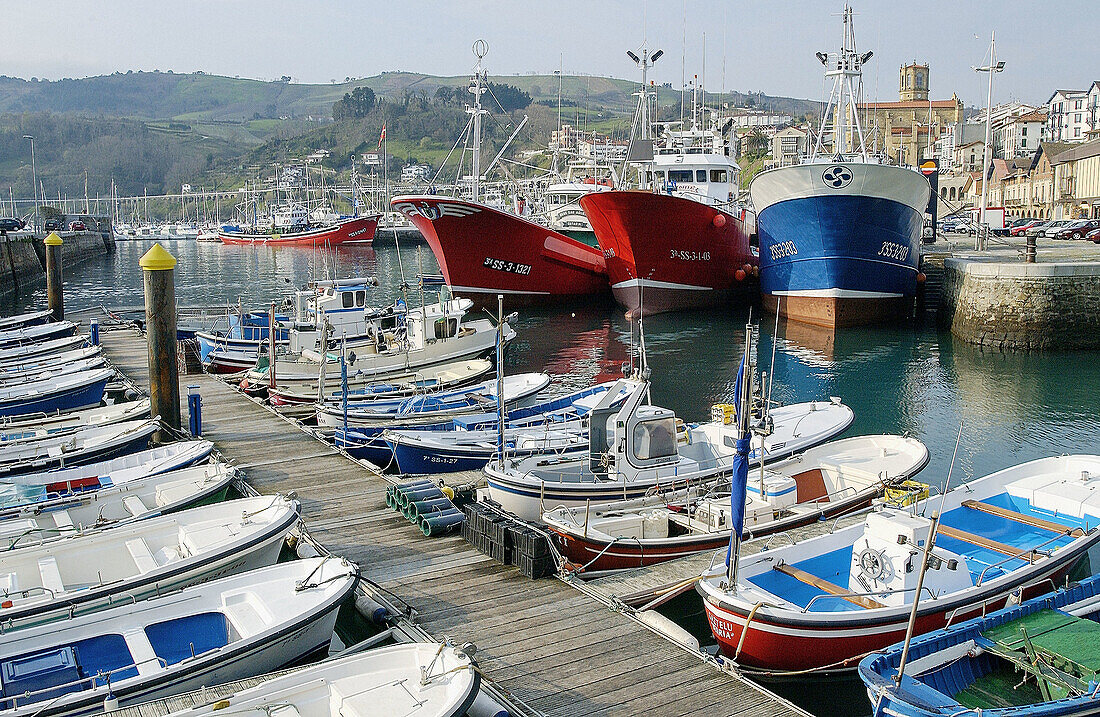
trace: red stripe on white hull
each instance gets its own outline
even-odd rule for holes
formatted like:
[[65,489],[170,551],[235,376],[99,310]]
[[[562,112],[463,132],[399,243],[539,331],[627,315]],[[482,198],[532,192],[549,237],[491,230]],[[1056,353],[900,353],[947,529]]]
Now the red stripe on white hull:
[[530,301],[601,294],[607,292],[608,284],[605,263],[599,250],[535,223],[484,205],[453,198],[427,195],[395,197],[390,205],[409,218],[428,242],[448,283],[457,291],[489,294],[504,293]]

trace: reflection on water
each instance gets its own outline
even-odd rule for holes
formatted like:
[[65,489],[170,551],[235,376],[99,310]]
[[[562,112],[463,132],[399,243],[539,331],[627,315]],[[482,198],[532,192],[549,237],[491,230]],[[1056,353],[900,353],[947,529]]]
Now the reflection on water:
[[[775,326],[767,319],[761,328],[760,365],[773,374],[771,355],[775,348],[773,396],[783,403],[840,396],[855,410],[856,420],[848,435],[906,431],[928,444],[932,460],[921,478],[941,484],[947,475],[960,421],[965,428],[951,482],[955,484],[1030,459],[1070,452],[1100,452],[1100,422],[1097,417],[1100,377],[1094,353],[1001,354],[980,352],[931,327],[852,328],[837,335],[795,324]],[[322,277],[335,259],[341,276],[376,275],[380,281],[374,302],[381,305],[399,296],[403,267],[410,302],[416,304],[415,275],[422,260],[425,272],[439,271],[428,249],[402,243],[400,256],[393,245],[343,247],[335,257],[307,249],[232,247],[188,241],[166,241],[165,246],[178,258],[177,293],[181,305],[241,304],[259,308],[313,277]],[[733,308],[650,317],[644,324],[648,361],[653,373],[653,399],[690,421],[706,420],[711,403],[730,402],[748,309]],[[522,309],[516,325],[519,335],[507,358],[509,370],[545,370],[558,377],[561,391],[618,377],[639,337],[619,311],[611,305]],[[86,262],[66,277],[66,306],[72,309],[95,305],[140,306],[143,299],[139,260],[150,242],[121,242],[114,255]],[[770,686],[823,714],[820,686]],[[837,682],[832,686],[844,695],[842,713],[870,712],[857,685]],[[689,620],[702,609],[694,592],[680,609],[691,629],[707,642],[706,622]],[[3,306],[5,314],[47,303],[43,286]]]

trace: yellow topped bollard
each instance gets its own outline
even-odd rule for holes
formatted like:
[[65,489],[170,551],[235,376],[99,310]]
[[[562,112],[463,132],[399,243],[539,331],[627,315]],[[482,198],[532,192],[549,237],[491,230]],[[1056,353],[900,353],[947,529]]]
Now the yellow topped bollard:
[[[174,273],[177,261],[157,242],[138,262],[143,270],[149,367],[151,410],[153,415],[159,415],[163,426],[177,431],[181,430],[181,403],[178,373],[177,346],[177,321]],[[175,438],[168,431],[158,431],[157,440],[162,443]]]
[[54,320],[61,321],[64,317],[64,308],[62,283],[62,262],[63,240],[56,232],[52,232],[44,239],[45,249],[45,267],[47,290],[48,306],[52,313]]

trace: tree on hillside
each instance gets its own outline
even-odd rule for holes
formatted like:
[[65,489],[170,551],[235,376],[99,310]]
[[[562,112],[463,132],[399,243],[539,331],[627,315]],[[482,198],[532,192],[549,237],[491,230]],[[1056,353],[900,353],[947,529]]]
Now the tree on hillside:
[[344,119],[365,117],[375,105],[376,100],[375,93],[368,87],[357,87],[350,93],[345,93],[344,97],[333,104],[332,115],[333,119],[338,121]]
[[510,85],[489,82],[487,87],[505,112],[516,110],[523,109],[530,105],[532,100],[528,93]]
[[768,138],[759,128],[755,128],[744,138],[745,146],[745,154],[752,158],[758,158],[767,155],[769,142]]

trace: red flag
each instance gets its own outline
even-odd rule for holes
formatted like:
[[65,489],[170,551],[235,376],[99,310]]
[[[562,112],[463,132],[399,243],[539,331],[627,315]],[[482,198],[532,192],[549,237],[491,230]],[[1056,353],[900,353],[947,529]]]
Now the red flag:
[[378,148],[380,149],[386,137],[386,124],[384,124],[381,132],[378,144]]

